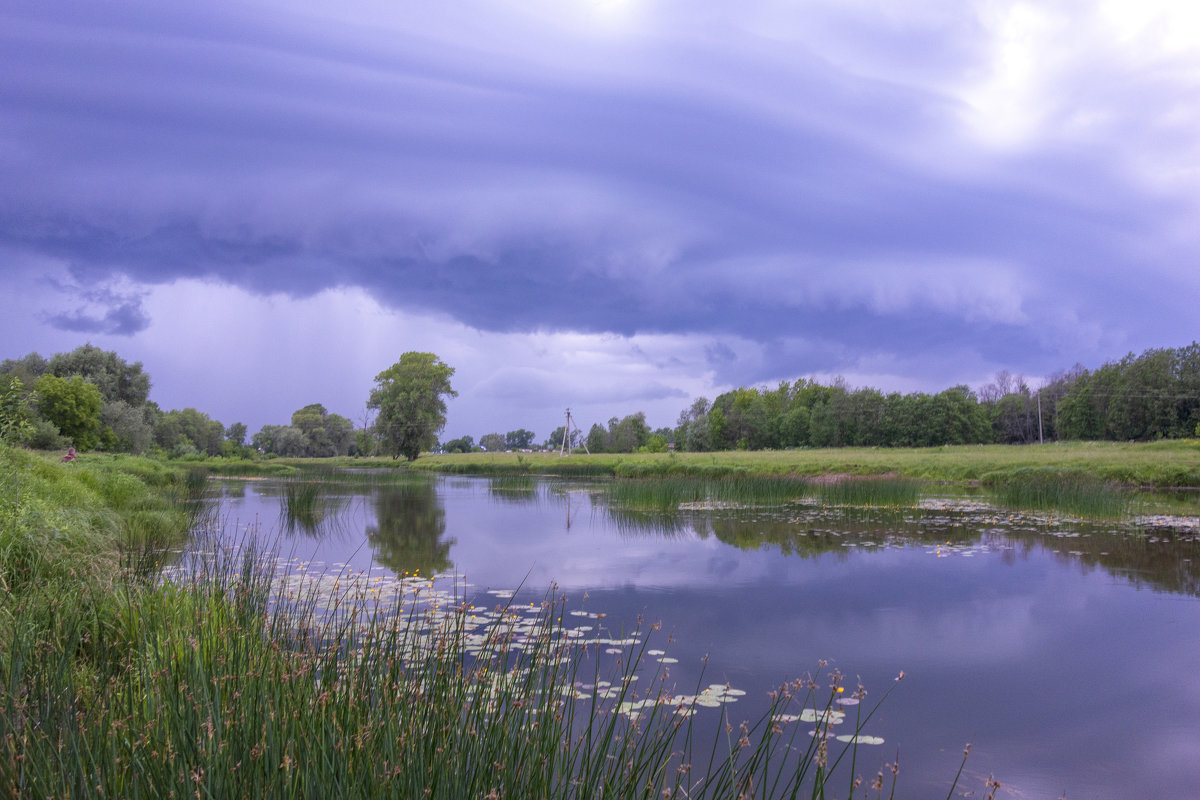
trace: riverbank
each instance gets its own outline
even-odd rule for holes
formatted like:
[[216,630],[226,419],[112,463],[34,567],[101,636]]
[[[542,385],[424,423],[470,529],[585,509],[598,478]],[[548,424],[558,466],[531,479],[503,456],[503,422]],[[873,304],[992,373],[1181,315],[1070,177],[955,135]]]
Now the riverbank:
[[932,483],[971,485],[1002,482],[1019,473],[1034,470],[1083,475],[1131,488],[1200,489],[1200,439],[1149,442],[1063,442],[1040,445],[984,445],[925,448],[842,448],[680,453],[589,454],[579,451],[563,457],[556,452],[439,454],[425,454],[413,462],[382,457],[346,457],[322,459],[274,458],[257,460],[213,458],[174,462],[202,466],[215,475],[288,477],[314,470],[342,468],[404,470],[465,474],[501,475],[511,473],[568,477],[650,477],[658,475],[688,475],[711,478],[730,473],[766,476],[784,475],[826,481],[846,476],[889,475]]
[[539,474],[647,477],[658,475],[685,475],[708,476],[726,470],[758,475],[791,475],[807,478],[830,476],[891,475],[923,481],[963,484],[997,482],[1030,469],[1087,475],[1102,480],[1140,488],[1200,488],[1200,439],[1138,443],[1070,442],[1035,445],[991,445],[926,448],[842,448],[775,451],[727,451],[710,453],[588,454],[577,452],[566,458],[554,453],[479,453],[424,456],[409,465],[413,469],[452,473],[496,474],[516,471]]

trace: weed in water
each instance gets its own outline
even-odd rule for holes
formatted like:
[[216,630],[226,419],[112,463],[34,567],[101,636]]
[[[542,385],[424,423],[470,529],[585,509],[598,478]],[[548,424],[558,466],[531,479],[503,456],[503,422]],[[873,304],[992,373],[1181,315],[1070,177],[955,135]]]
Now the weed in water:
[[915,480],[891,477],[851,477],[826,483],[819,488],[818,497],[823,504],[831,505],[892,507],[916,505],[920,494],[920,482]]
[[995,476],[985,476],[985,484],[990,485],[996,502],[1005,507],[1018,509],[1055,511],[1082,517],[1116,519],[1126,516],[1132,499],[1130,493],[1111,483],[1091,475],[1050,469],[1029,469],[1015,471]]

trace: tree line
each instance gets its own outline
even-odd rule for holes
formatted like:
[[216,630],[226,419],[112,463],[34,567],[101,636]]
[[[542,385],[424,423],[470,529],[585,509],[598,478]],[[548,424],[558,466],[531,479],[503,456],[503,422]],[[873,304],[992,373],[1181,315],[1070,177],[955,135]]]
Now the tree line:
[[1052,376],[1044,386],[1034,389],[1024,378],[1003,371],[977,393],[960,384],[937,393],[885,393],[873,388],[850,389],[841,380],[825,385],[806,379],[782,382],[775,388],[739,388],[721,395],[711,402],[700,397],[681,413],[673,432],[674,449],[691,451],[855,446],[908,447],[995,443],[1018,444],[1058,440],[1144,440],[1200,436],[1200,343],[1180,348],[1150,349],[1090,371],[1079,365]]
[[165,410],[149,399],[151,383],[140,362],[128,363],[114,352],[87,345],[45,359],[35,352],[0,362],[0,437],[48,450],[74,448],[169,455],[319,457],[369,455],[415,458],[421,452],[439,448],[445,452],[557,449],[564,443],[602,453],[858,446],[907,447],[996,443],[1018,444],[1049,440],[1144,440],[1200,436],[1200,343],[1180,348],[1150,349],[1089,371],[1078,364],[1035,390],[1025,378],[1002,371],[977,392],[961,384],[936,393],[885,393],[873,388],[850,388],[841,380],[826,384],[803,378],[769,387],[740,387],[709,400],[701,396],[681,412],[674,428],[651,430],[642,411],[591,426],[586,434],[560,426],[539,446],[533,432],[525,429],[452,439],[438,446],[437,434],[445,427],[445,396],[457,396],[449,383],[454,370],[432,353],[404,353],[396,364],[377,375],[359,426],[315,402],[296,410],[286,424],[267,425],[248,439],[244,423],[227,426],[195,409]]
[[445,422],[444,395],[455,396],[449,382],[454,370],[431,353],[405,353],[394,366],[376,376],[361,427],[315,402],[295,411],[287,425],[265,425],[247,441],[247,427],[239,421],[227,427],[198,409],[164,410],[148,398],[152,381],[139,362],[128,363],[117,354],[88,344],[46,360],[36,352],[0,362],[0,438],[44,450],[67,449],[159,454],[172,457],[203,456],[247,457],[257,454],[297,457],[321,457],[382,454],[413,459],[423,450],[432,449]]

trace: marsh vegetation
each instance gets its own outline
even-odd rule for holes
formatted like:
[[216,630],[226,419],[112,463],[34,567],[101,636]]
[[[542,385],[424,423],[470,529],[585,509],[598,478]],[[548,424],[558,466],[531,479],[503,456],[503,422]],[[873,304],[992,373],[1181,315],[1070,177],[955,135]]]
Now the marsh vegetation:
[[[265,796],[335,791],[345,796],[466,795],[734,797],[754,786],[755,796],[848,796],[854,779],[885,773],[885,797],[895,777],[880,741],[901,744],[912,757],[896,795],[946,793],[960,763],[935,754],[956,752],[966,738],[1028,736],[1028,720],[1012,713],[1013,681],[1002,672],[968,682],[978,664],[952,621],[964,609],[986,641],[1003,640],[1013,615],[987,610],[993,598],[1007,608],[1027,603],[987,577],[996,569],[1032,577],[1054,568],[1054,598],[1076,592],[1127,608],[1138,624],[1122,628],[1123,611],[1107,610],[1103,641],[1071,639],[1071,653],[1042,653],[1090,686],[1117,684],[1139,636],[1157,642],[1158,596],[1200,596],[1200,550],[1187,516],[1141,523],[1133,505],[1111,513],[1101,500],[1107,483],[1064,483],[1040,511],[1010,509],[1002,494],[1022,477],[1041,487],[1062,471],[993,470],[983,487],[931,498],[932,485],[902,475],[815,481],[742,463],[687,463],[681,458],[609,463],[602,479],[539,475],[536,459],[512,460],[499,475],[439,478],[421,470],[352,470],[303,467],[286,479],[217,481],[205,474],[135,459],[100,458],[65,466],[5,449],[3,577],[13,591],[3,599],[5,662],[0,762],[5,784],[29,795],[86,794],[99,784],[108,795],[155,796],[167,790]],[[1066,784],[1095,788],[1073,758],[1045,743]],[[214,534],[179,551],[182,530],[208,524]],[[1020,779],[1027,766],[989,756],[984,765]],[[873,715],[899,668],[917,672]],[[1163,721],[1191,711],[1140,699]],[[230,524],[237,519],[280,520],[273,532]],[[551,596],[527,591],[561,576],[567,582]],[[914,629],[905,608],[921,608],[932,624]],[[976,708],[987,712],[987,726],[955,721]],[[862,677],[870,702],[834,668]],[[1118,715],[1135,713],[1114,694],[1104,700]],[[1054,703],[1076,709],[1074,695],[1060,686]],[[1169,501],[1183,515],[1198,506],[1183,496]],[[1069,614],[1056,624],[1077,632],[1084,621]],[[1097,494],[1069,509],[1063,497]],[[1093,568],[1111,580],[1099,586],[1086,575]],[[1152,587],[1155,592],[1122,594],[1121,586]],[[1017,494],[1011,502],[1028,510],[1036,501]],[[803,673],[829,654],[836,663]],[[216,489],[219,506],[197,502]]]

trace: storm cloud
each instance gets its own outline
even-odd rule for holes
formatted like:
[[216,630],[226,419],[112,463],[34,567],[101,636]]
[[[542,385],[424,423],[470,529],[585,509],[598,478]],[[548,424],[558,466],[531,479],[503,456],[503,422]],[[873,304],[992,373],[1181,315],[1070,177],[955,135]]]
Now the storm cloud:
[[[1170,4],[920,2],[892,8],[866,2],[654,2],[650,0],[509,3],[472,0],[420,10],[379,3],[209,3],[196,10],[143,2],[23,4],[0,11],[0,273],[14,292],[42,274],[85,288],[126,285],[125,299],[25,289],[49,329],[137,338],[154,323],[140,293],[189,281],[295,302],[353,289],[391,313],[428,316],[502,342],[555,334],[690,341],[689,355],[623,399],[653,398],[682,407],[695,388],[670,376],[703,369],[705,390],[798,376],[844,374],[907,389],[976,381],[998,367],[1032,375],[1192,340],[1199,281],[1197,70],[1200,22]],[[541,363],[512,366],[541,372],[538,381],[486,370],[471,381],[514,405],[524,387],[563,380]],[[39,345],[34,331],[3,329],[7,357]]]

